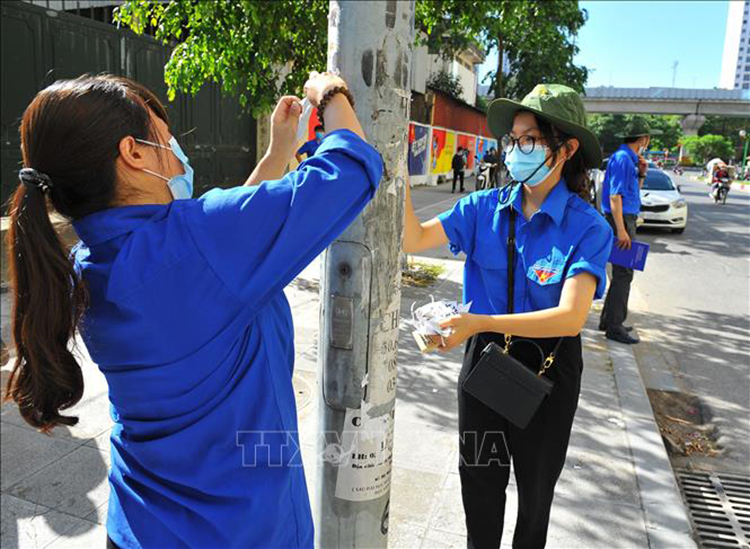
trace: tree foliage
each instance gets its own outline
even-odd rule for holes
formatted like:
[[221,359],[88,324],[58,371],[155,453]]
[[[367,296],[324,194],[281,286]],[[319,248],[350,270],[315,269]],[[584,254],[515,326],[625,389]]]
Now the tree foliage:
[[704,164],[713,158],[718,157],[726,161],[731,157],[733,149],[731,141],[725,136],[708,134],[701,136],[691,136],[683,138],[682,142],[688,155],[699,163]]
[[167,3],[151,0],[128,0],[115,11],[115,21],[129,27],[138,34],[149,30],[163,43],[176,43],[165,69],[165,79],[171,101],[177,91],[196,94],[203,84],[210,81],[220,84],[223,92],[237,95],[243,108],[250,102],[254,115],[269,111],[280,94],[299,93],[310,71],[326,66],[328,0],[277,0],[270,2],[251,0],[172,0]]
[[439,90],[457,99],[461,100],[463,89],[460,78],[440,70],[440,72],[433,74],[427,83],[431,87]]
[[[495,97],[522,98],[538,83],[563,83],[581,92],[588,76],[587,68],[574,65],[573,59],[578,50],[575,39],[579,30],[586,22],[587,12],[579,8],[578,0],[423,0],[416,3],[417,21],[419,27],[427,36],[426,41],[432,51],[442,51],[448,56],[476,42],[487,51],[494,49],[498,51],[498,69],[488,75]],[[510,70],[506,81],[502,70],[503,54],[507,54]]]
[[[328,0],[173,0],[166,2],[155,0],[126,0],[115,12],[115,21],[130,28],[138,34],[148,32],[164,43],[175,47],[165,67],[165,78],[170,99],[179,91],[195,94],[207,81],[218,83],[224,93],[237,95],[242,106],[251,105],[254,115],[269,111],[279,94],[298,93],[310,70],[319,70],[326,65]],[[586,20],[585,11],[579,9],[577,0],[415,0],[415,26],[425,33],[430,50],[449,56],[473,44],[488,51],[492,48],[499,49],[499,67],[506,51],[510,62],[511,72],[506,84],[501,70],[491,74],[496,96],[522,97],[539,82],[561,82],[582,91],[587,75],[586,68],[574,66],[572,59],[578,49],[575,43],[575,35]]]
[[[631,118],[631,115],[613,114],[589,114],[588,119],[589,126],[598,138],[603,149],[605,156],[612,154],[624,140],[616,135],[622,134]],[[651,137],[650,150],[665,150],[676,151],[678,147],[683,134],[679,116],[665,115],[651,115],[645,116],[651,128],[663,130],[661,135]]]
[[750,137],[750,120],[746,117],[707,116],[705,121],[698,132],[700,136],[710,134],[723,136],[730,140],[734,149],[732,156],[740,159],[743,153],[744,143],[739,134],[740,130],[745,130]]

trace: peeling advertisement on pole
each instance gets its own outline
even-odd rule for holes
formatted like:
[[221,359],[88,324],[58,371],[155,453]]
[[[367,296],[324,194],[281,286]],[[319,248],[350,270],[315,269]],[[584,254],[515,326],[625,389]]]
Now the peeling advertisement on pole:
[[335,493],[335,497],[350,501],[367,501],[376,499],[389,492],[391,479],[394,417],[395,409],[387,414],[373,418],[368,415],[369,405],[363,401],[361,409],[347,409],[345,416],[340,448],[325,453],[328,460],[335,454],[338,454],[338,467]]
[[427,175],[428,171],[429,155],[428,141],[429,137],[429,127],[410,123],[409,128],[409,141],[408,174],[414,176]]

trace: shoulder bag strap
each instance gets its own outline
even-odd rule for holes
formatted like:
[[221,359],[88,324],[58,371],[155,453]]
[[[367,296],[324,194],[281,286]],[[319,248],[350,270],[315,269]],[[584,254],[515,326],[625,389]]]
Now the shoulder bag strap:
[[[515,232],[516,212],[512,204],[509,207],[509,226],[507,244],[507,277],[508,281],[507,296],[507,314],[513,314],[514,308],[515,250],[516,252],[515,239]],[[560,337],[553,350],[546,358],[543,365],[537,375],[541,376],[552,366],[563,341],[565,337]],[[505,334],[505,352],[509,352],[512,336]]]
[[511,315],[514,311],[514,285],[515,263],[515,229],[516,213],[512,204],[508,206],[510,211],[509,216],[509,226],[507,244],[507,277],[508,281],[507,294],[507,313]]

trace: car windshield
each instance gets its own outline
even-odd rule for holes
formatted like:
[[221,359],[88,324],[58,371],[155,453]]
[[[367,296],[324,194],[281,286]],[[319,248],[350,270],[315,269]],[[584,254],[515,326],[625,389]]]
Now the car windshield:
[[643,184],[643,190],[647,190],[658,191],[658,190],[667,191],[675,190],[675,187],[669,177],[664,173],[658,170],[653,170],[649,169]]

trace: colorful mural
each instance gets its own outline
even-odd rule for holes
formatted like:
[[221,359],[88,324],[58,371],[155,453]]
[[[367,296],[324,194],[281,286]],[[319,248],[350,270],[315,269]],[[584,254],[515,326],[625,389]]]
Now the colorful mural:
[[442,174],[451,171],[451,162],[456,149],[456,133],[440,129],[433,128],[433,134],[431,154],[432,154],[432,168],[431,173],[436,174]]
[[465,167],[468,170],[472,170],[475,165],[475,146],[476,137],[471,135],[462,134],[458,134],[457,139],[457,146],[462,147],[469,151]]
[[409,125],[409,142],[408,171],[410,175],[415,176],[427,175],[430,158],[430,150],[428,147],[429,131],[430,127],[411,123]]
[[481,137],[477,137],[476,142],[476,157],[480,162],[486,151],[493,147],[497,148],[497,144],[496,140]]

